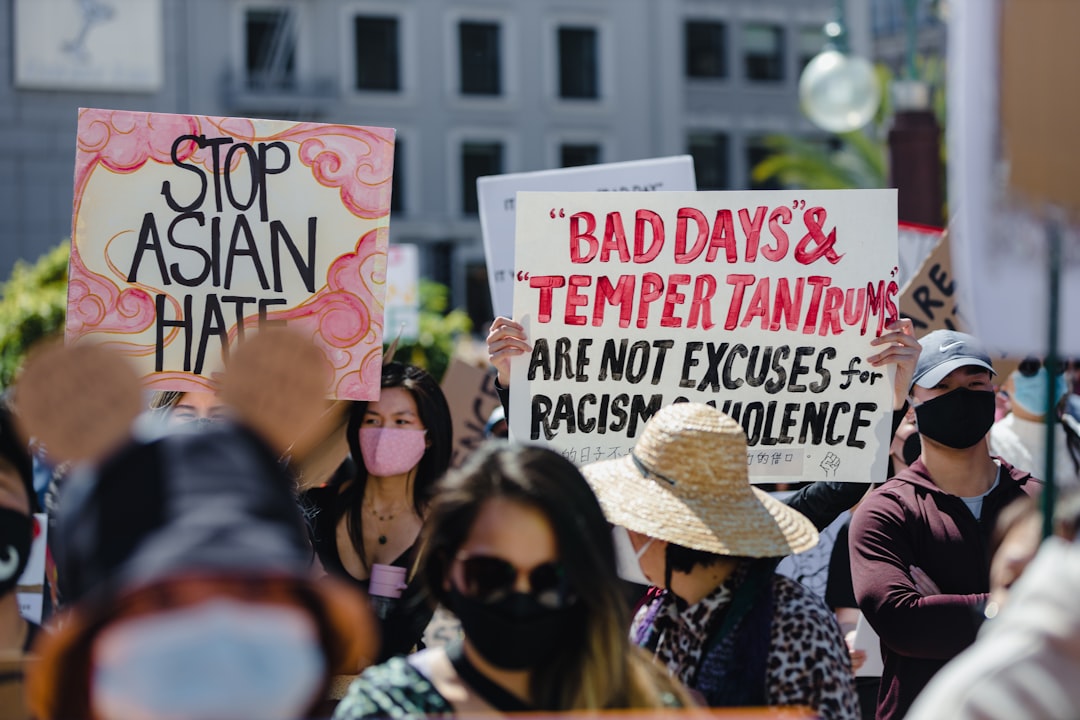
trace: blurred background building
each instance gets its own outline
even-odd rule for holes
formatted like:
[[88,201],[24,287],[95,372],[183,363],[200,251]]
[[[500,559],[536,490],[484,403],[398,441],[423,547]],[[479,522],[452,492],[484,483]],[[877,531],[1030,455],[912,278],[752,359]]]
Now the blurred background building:
[[[796,87],[802,67],[824,46],[823,24],[835,17],[840,3],[827,0],[0,0],[0,276],[6,275],[17,258],[32,260],[70,234],[73,166],[77,107],[98,107],[172,113],[276,118],[395,127],[398,135],[390,238],[421,246],[421,275],[450,286],[452,305],[466,307],[476,323],[486,321],[490,311],[475,188],[478,176],[689,153],[693,156],[700,190],[753,188],[750,171],[769,151],[761,140],[772,133],[827,140],[800,112]],[[844,0],[851,51],[869,56],[876,46],[887,54],[889,32],[903,33],[902,0]],[[120,32],[127,54],[105,61],[88,40],[105,31]]]

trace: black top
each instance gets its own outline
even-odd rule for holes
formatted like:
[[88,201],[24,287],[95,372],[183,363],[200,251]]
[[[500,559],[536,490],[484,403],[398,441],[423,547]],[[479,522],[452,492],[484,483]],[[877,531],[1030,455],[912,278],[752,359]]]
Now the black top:
[[[338,493],[338,488],[323,486],[305,491],[300,499],[307,519],[313,548],[321,563],[328,574],[341,578],[367,592],[370,580],[360,580],[349,574],[342,563],[336,541],[336,517],[332,504]],[[406,654],[422,646],[422,635],[433,614],[433,610],[427,605],[416,580],[411,578],[399,601],[386,617],[381,620],[382,644],[378,662],[382,662],[391,657]],[[410,571],[415,561],[419,541],[417,540],[390,564]]]

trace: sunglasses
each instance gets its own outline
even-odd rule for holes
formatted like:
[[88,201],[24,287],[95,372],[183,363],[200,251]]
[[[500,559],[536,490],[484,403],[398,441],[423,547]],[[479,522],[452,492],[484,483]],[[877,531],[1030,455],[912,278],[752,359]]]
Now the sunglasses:
[[[497,602],[514,593],[520,571],[516,566],[501,558],[484,555],[459,555],[458,559],[461,563],[464,586],[461,590],[462,594],[486,604]],[[530,593],[540,605],[550,609],[560,609],[573,604],[577,598],[570,590],[564,567],[560,563],[548,562],[537,566],[528,573]]]
[[1064,372],[1066,366],[1061,361],[1048,364],[1041,359],[1028,357],[1018,365],[1018,370],[1023,377],[1031,377],[1037,374],[1044,365],[1052,376]]

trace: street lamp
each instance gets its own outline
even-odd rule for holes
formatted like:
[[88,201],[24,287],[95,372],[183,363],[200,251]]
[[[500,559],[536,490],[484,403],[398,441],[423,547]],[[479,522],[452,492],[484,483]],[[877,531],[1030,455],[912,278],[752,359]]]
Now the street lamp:
[[881,92],[873,66],[864,58],[853,56],[848,53],[844,23],[843,0],[837,0],[836,20],[826,23],[824,30],[828,40],[824,49],[809,62],[801,74],[799,82],[799,96],[804,112],[815,125],[829,132],[842,133],[853,131],[863,127],[874,117],[881,100]]

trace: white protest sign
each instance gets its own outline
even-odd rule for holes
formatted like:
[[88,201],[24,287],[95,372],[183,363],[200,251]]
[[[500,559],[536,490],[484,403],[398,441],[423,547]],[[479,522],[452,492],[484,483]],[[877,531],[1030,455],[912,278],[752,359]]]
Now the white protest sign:
[[896,190],[663,193],[518,193],[515,318],[523,324],[534,351],[512,361],[510,433],[519,441],[548,443],[579,464],[628,453],[646,420],[662,406],[685,400],[713,403],[742,424],[748,436],[748,469],[754,481],[838,480],[863,482],[885,476],[892,406],[892,371],[867,364],[871,341],[898,314]]
[[47,541],[47,516],[43,513],[33,514],[34,524],[34,536],[28,562],[16,585],[16,598],[21,616],[37,624],[42,623]]
[[387,287],[385,303],[385,324],[387,340],[399,337],[405,341],[415,341],[419,334],[419,312],[420,308],[419,287],[419,255],[417,246],[409,244],[392,244],[387,251]]
[[494,315],[509,317],[513,311],[515,254],[515,196],[518,191],[689,191],[697,190],[692,157],[685,155],[663,158],[575,167],[563,169],[482,177],[477,180],[479,212]]

